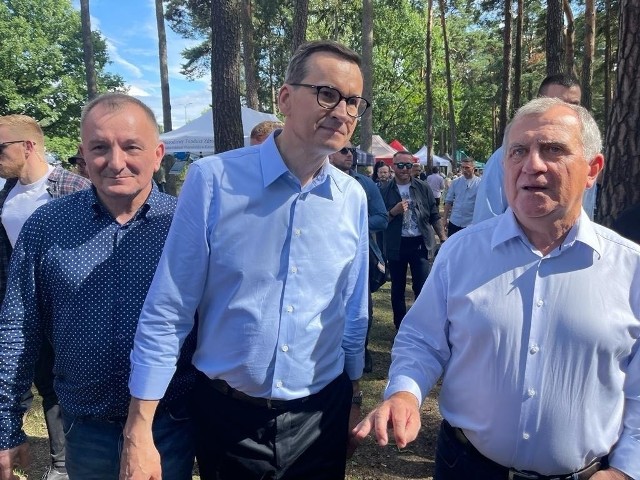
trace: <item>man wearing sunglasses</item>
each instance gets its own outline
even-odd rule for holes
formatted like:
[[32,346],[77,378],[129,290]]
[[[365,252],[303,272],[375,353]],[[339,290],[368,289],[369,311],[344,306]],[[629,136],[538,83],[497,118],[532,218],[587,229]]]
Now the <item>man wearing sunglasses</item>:
[[358,382],[363,370],[367,315],[368,220],[366,197],[358,182],[329,165],[328,156],[346,146],[370,102],[361,97],[363,85],[359,54],[331,40],[304,43],[293,55],[277,99],[286,124],[257,147],[235,150],[199,160],[190,165],[163,254],[142,312],[131,357],[130,390],[133,398],[126,428],[121,479],[160,479],[161,471],[150,433],[150,422],[174,370],[182,340],[193,325],[194,312],[199,313],[198,344],[193,363],[199,371],[194,397],[197,455],[201,479],[343,479],[349,443],[349,424],[359,418],[362,398]]
[[[0,194],[0,213],[2,221],[0,225],[0,301],[4,299],[8,272],[9,260],[22,227],[29,216],[40,206],[54,199],[90,187],[89,181],[58,166],[50,166],[45,159],[43,131],[33,118],[23,115],[9,115],[0,117],[0,176],[7,180]],[[58,398],[53,388],[53,351],[49,341],[43,341],[35,372],[34,383],[43,400],[43,407],[50,445],[51,467],[44,478],[48,480],[61,480],[67,478],[65,463],[65,444]],[[29,390],[23,398],[23,407],[27,408],[33,398]]]
[[[329,155],[329,160],[331,164],[343,172],[354,178],[362,187],[365,192],[367,198],[368,220],[370,248],[378,249],[376,253],[369,252],[376,260],[370,262],[370,270],[376,266],[378,257],[381,258],[381,253],[377,244],[374,245],[377,233],[385,230],[387,226],[388,222],[387,212],[378,187],[371,178],[356,171],[355,158],[355,148],[351,147],[350,143],[345,147],[339,151]],[[373,371],[373,358],[367,348],[369,335],[373,320],[373,303],[371,295],[371,290],[369,290],[368,297],[368,312],[369,318],[367,332],[367,338],[365,344],[365,357],[364,372],[369,373]]]
[[442,243],[447,239],[437,205],[429,185],[411,175],[414,158],[409,152],[402,151],[394,154],[393,161],[394,178],[380,190],[388,212],[389,224],[384,233],[385,252],[391,276],[391,296],[394,324],[398,330],[406,311],[405,292],[406,286],[407,266],[411,271],[413,291],[416,299],[429,273],[429,254],[435,247],[434,229]]

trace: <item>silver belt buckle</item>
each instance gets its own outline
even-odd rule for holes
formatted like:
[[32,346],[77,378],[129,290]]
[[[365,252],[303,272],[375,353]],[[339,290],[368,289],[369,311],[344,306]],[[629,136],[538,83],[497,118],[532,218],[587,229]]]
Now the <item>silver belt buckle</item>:
[[513,469],[512,467],[509,471],[508,480],[535,480],[539,478],[540,477],[536,474],[531,474]]

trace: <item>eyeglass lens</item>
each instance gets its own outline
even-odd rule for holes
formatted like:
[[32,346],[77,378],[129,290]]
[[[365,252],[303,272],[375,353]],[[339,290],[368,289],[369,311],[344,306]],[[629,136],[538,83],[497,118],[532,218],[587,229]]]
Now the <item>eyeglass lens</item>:
[[393,164],[399,169],[411,169],[413,164],[414,163],[404,163],[401,162]]
[[[344,98],[338,90],[327,86],[318,87],[317,95],[318,103],[325,108],[335,108],[340,102]],[[353,96],[345,98],[346,102],[346,108],[347,112],[350,116],[359,117],[366,111],[368,104],[362,97]]]

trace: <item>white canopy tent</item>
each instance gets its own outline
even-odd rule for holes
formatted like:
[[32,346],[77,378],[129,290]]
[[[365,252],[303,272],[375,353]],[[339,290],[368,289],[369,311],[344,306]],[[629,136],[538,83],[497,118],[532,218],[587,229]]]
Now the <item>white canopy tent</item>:
[[[451,162],[443,157],[438,156],[434,154],[433,157],[433,162],[434,166],[444,167],[448,170],[452,169],[451,168]],[[418,158],[419,164],[426,165],[428,161],[428,150],[426,146],[424,146],[418,151],[413,155]]]
[[[167,153],[185,152],[189,152],[206,155],[214,153],[214,131],[212,110],[210,109],[198,118],[175,130],[160,135],[161,140],[165,143]],[[249,144],[249,139],[251,131],[255,125],[265,120],[280,121],[276,115],[267,113],[259,112],[243,106],[241,106],[241,112],[245,146]]]

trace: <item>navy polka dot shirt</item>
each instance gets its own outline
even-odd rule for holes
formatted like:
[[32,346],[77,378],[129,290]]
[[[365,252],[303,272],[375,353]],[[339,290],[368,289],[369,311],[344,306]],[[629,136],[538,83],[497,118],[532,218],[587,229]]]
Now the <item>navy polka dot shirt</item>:
[[[0,449],[10,448],[23,442],[21,396],[31,386],[34,366],[42,339],[53,342],[55,354],[55,387],[62,408],[71,415],[105,418],[126,416],[130,397],[127,385],[130,368],[129,357],[140,312],[162,251],[176,205],[176,198],[159,192],[155,185],[147,201],[130,221],[123,225],[118,224],[97,199],[94,189],[85,190],[51,202],[36,210],[24,225],[11,259],[7,291],[0,315]],[[189,360],[196,342],[193,334],[186,340],[176,374],[163,402],[182,401],[191,388],[194,374]]]

